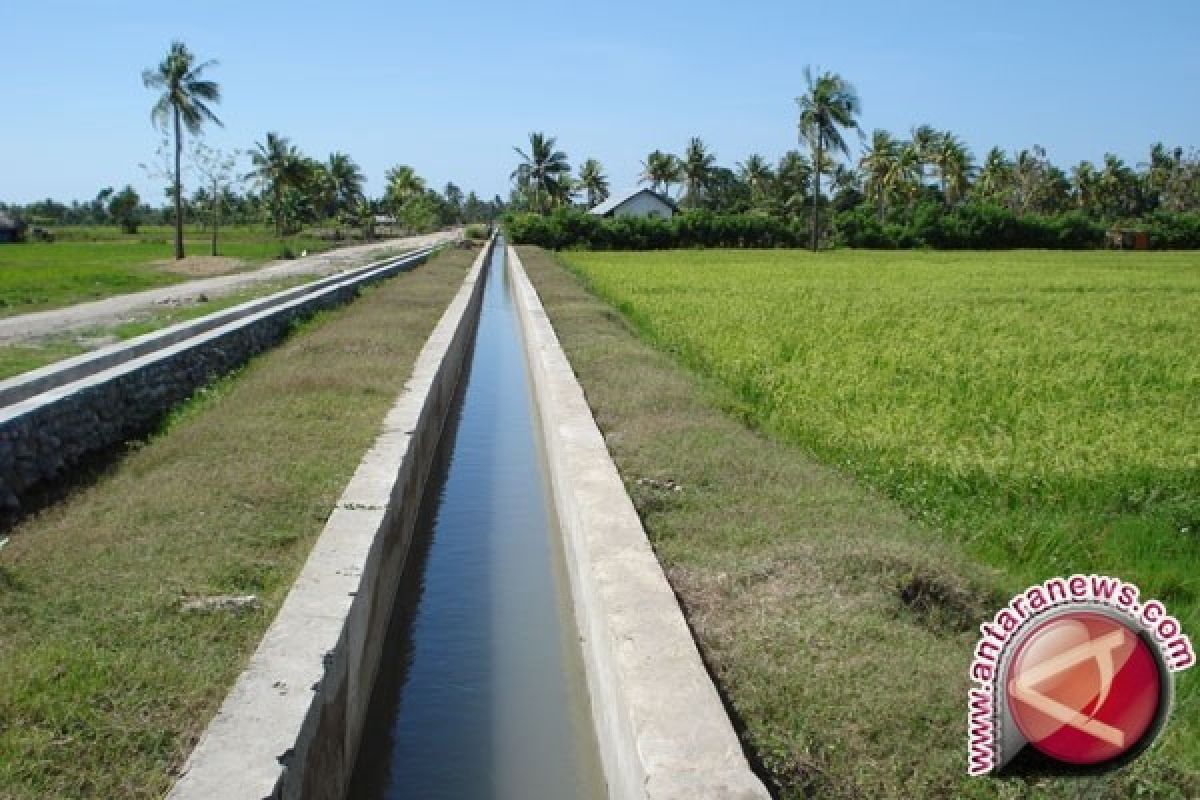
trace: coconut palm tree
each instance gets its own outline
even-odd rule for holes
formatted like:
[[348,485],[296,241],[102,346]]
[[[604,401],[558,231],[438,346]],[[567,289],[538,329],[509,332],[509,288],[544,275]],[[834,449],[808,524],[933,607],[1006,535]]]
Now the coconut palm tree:
[[166,56],[157,68],[143,70],[142,77],[144,87],[162,92],[151,111],[154,123],[165,132],[169,126],[173,129],[174,143],[173,195],[175,216],[174,254],[176,259],[184,259],[183,230],[183,191],[181,177],[181,158],[184,130],[194,136],[198,135],[206,121],[223,125],[208,105],[220,103],[220,88],[216,82],[201,78],[204,71],[218,63],[212,60],[197,64],[194,56],[182,41],[173,41]]
[[738,175],[751,189],[754,207],[761,207],[764,203],[773,175],[770,165],[761,155],[754,153],[747,157],[746,161],[738,164]]
[[385,202],[394,212],[398,210],[413,198],[424,194],[426,187],[425,182],[410,165],[398,165],[386,171],[385,176],[387,183],[385,191]]
[[547,137],[543,132],[530,132],[528,153],[517,147],[512,148],[523,159],[511,176],[519,185],[534,190],[534,206],[539,212],[543,211],[542,197],[543,191],[549,196],[550,184],[571,170],[565,153],[556,149],[556,137]]
[[1014,166],[1003,150],[998,147],[993,147],[988,153],[975,185],[975,194],[985,200],[1011,205],[1014,177]]
[[912,129],[910,145],[915,156],[918,167],[918,185],[924,185],[927,177],[927,167],[933,164],[935,154],[938,148],[942,134],[930,125],[924,124]]
[[640,178],[640,182],[650,183],[653,189],[669,197],[671,184],[681,182],[683,175],[683,165],[676,156],[657,150],[653,150],[642,163],[643,171]]
[[930,162],[937,172],[942,193],[947,205],[953,205],[965,196],[976,170],[973,157],[964,142],[947,130],[940,134],[934,142],[934,148],[929,156]]
[[604,201],[609,196],[609,183],[600,162],[592,157],[584,161],[579,171],[578,185],[587,194],[587,203],[590,208]]
[[1076,202],[1080,209],[1086,213],[1091,214],[1096,211],[1100,194],[1099,177],[1094,164],[1086,159],[1071,169],[1071,180]]
[[887,200],[897,187],[898,169],[901,145],[887,130],[877,129],[872,134],[870,145],[859,160],[859,166],[864,179],[866,196],[876,202],[879,220],[883,221],[886,212]]
[[682,160],[682,170],[686,189],[685,204],[694,209],[699,206],[704,192],[707,187],[712,173],[715,167],[715,155],[709,152],[700,137],[691,137]]
[[854,86],[835,73],[825,72],[815,75],[810,67],[806,67],[804,73],[807,86],[805,94],[797,98],[799,110],[799,131],[801,138],[808,143],[813,152],[812,163],[818,167],[813,174],[811,245],[814,252],[818,249],[818,206],[820,194],[820,166],[824,162],[827,152],[849,154],[848,146],[842,134],[843,128],[860,131],[857,117],[861,112],[861,104]]
[[335,211],[349,211],[354,208],[358,201],[363,195],[363,188],[365,177],[361,169],[346,153],[334,152],[329,157],[325,166],[333,194]]
[[809,193],[809,187],[812,177],[812,168],[806,157],[797,150],[789,150],[781,158],[776,170],[776,177],[772,185],[775,198],[774,204],[780,214],[790,217],[798,217],[802,211],[805,200]]
[[297,183],[303,168],[303,160],[297,149],[286,138],[274,132],[268,132],[264,143],[255,143],[255,148],[251,153],[251,161],[254,168],[250,175],[270,197],[271,211],[274,220],[276,236],[282,235],[284,214],[283,197],[285,190]]

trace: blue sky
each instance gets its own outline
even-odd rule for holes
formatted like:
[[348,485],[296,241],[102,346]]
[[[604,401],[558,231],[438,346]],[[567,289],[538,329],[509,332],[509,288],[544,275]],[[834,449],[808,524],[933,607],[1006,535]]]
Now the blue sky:
[[148,119],[153,97],[140,83],[141,69],[158,63],[172,38],[182,38],[197,55],[221,61],[211,73],[226,95],[218,111],[226,126],[208,134],[211,145],[245,150],[272,129],[286,135],[306,153],[323,158],[334,149],[346,151],[366,170],[370,194],[379,194],[387,167],[407,162],[437,187],[451,180],[486,197],[507,191],[516,146],[534,129],[555,135],[575,165],[592,156],[604,163],[615,189],[635,184],[641,158],[654,147],[679,152],[697,134],[730,166],[757,150],[773,160],[796,143],[794,97],[803,90],[802,70],[807,63],[838,71],[856,85],[863,102],[862,126],[903,133],[923,121],[959,133],[981,158],[993,144],[1010,150],[1038,143],[1063,167],[1111,151],[1136,164],[1154,141],[1200,146],[1200,4],[1194,0],[1119,2],[1101,0],[860,2],[495,2],[163,2],[39,0],[5,5],[0,65],[6,88],[0,127],[0,201],[89,198],[102,186],[132,184],[151,202],[161,202],[161,189],[137,165],[152,161],[160,137]]

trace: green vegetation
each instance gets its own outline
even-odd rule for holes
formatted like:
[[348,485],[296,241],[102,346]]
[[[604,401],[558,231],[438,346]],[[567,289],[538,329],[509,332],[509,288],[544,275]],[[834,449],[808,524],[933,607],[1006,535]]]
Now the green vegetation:
[[[318,316],[277,350],[252,361],[241,373],[204,390],[170,419],[162,433],[136,445],[95,481],[15,528],[0,556],[0,798],[159,798],[267,628],[350,474],[379,431],[382,418],[408,378],[414,359],[462,280],[474,253],[454,249],[365,293],[348,308]],[[183,597],[255,593],[262,603],[258,610],[193,614],[180,611]]]
[[622,309],[652,341],[677,353],[682,362],[730,387],[742,416],[879,487],[934,525],[947,527],[979,554],[1027,579],[1063,571],[1111,570],[1171,603],[1192,628],[1200,629],[1200,463],[1200,362],[1193,357],[1200,326],[1195,310],[1200,278],[1194,258],[1180,254],[965,254],[847,252],[816,259],[794,252],[707,252],[634,255],[575,253],[568,259],[600,294]]
[[[198,276],[184,271],[172,271],[171,250],[165,229],[145,227],[136,237],[118,235],[112,228],[57,229],[55,242],[7,246],[0,250],[0,316],[43,310],[176,283]],[[257,226],[243,226],[227,230],[224,251],[227,257],[234,259],[221,269],[226,272],[267,261],[296,256],[306,250],[311,253],[329,249],[333,242],[305,235],[279,240]]]
[[[519,212],[506,213],[502,221],[513,242],[559,249],[638,250],[689,247],[742,247],[757,248],[794,246],[810,241],[810,228],[800,221],[754,212],[718,213],[703,209],[685,211],[667,220],[655,217],[600,218],[577,209],[559,208],[547,215]],[[1105,243],[1106,231],[1099,223],[1077,212],[1053,216],[1033,214],[1017,215],[1003,206],[970,203],[947,211],[925,204],[907,225],[880,224],[873,210],[860,206],[837,215],[836,241],[843,245],[875,249],[928,248],[955,250],[1035,248],[1050,249],[1097,249]],[[1142,228],[1147,234],[1151,249],[1200,249],[1200,214],[1174,214],[1156,211],[1145,219]]]
[[[803,253],[569,254],[576,271],[617,301],[625,319],[543,251],[522,247],[522,256],[712,671],[741,726],[744,742],[782,798],[1188,798],[1200,796],[1195,703],[1186,696],[1158,747],[1125,770],[1097,778],[1012,777],[997,781],[966,778],[965,759],[967,668],[980,621],[994,612],[1021,580],[978,564],[974,542],[950,537],[843,472],[843,461],[822,466],[780,430],[766,435],[741,422],[763,420],[769,406],[764,393],[746,395],[745,389],[787,379],[797,406],[810,406],[819,421],[831,403],[867,420],[872,429],[911,446],[913,435],[945,436],[944,402],[963,398],[968,376],[916,372],[945,349],[945,369],[957,354],[964,291],[981,313],[1005,310],[1004,273],[1036,283],[1045,254],[1014,254],[1014,260],[990,270],[980,255],[951,268],[949,256],[904,254],[890,268],[878,265],[883,255],[813,256]],[[860,413],[877,375],[907,342],[917,361],[890,391],[927,390],[936,380],[948,394],[909,430],[905,396],[870,414]],[[1178,278],[1180,258],[1159,256],[1128,271],[1125,263],[1100,254],[1075,263],[1074,280],[1135,282],[1137,273],[1164,284]],[[1022,330],[1023,316],[996,317],[1012,325],[998,343],[1008,349],[1023,332],[1040,352],[1045,329],[1079,339],[1061,318]],[[864,355],[858,320],[884,325]],[[1070,282],[1043,286],[1054,298],[1069,303],[1074,293]],[[921,313],[951,321],[949,330],[920,321]],[[913,347],[907,329],[918,329],[928,341]],[[1161,334],[1171,338],[1169,309],[1161,315]],[[659,344],[655,348],[639,338],[626,319]],[[872,313],[891,299],[885,320]],[[1184,674],[1185,695],[1196,676]]]
[[[722,246],[755,247],[788,244],[804,224],[814,252],[823,244],[875,248],[1003,249],[1008,248],[1097,248],[1107,244],[1116,248],[1200,249],[1200,154],[1155,143],[1147,161],[1134,169],[1113,154],[1105,154],[1102,169],[1085,160],[1067,172],[1050,162],[1044,149],[1036,145],[1010,156],[993,147],[981,168],[967,144],[955,134],[923,123],[905,141],[880,128],[874,131],[857,162],[851,161],[844,130],[860,132],[861,103],[854,86],[839,74],[805,69],[806,92],[798,98],[798,143],[808,146],[810,156],[794,149],[783,153],[774,169],[759,153],[751,153],[734,171],[721,165],[699,136],[690,138],[682,157],[655,148],[641,163],[640,180],[670,201],[672,186],[680,186],[680,203],[687,212],[706,211],[717,216],[691,221],[690,226],[791,230],[786,241],[775,233],[766,241],[736,233],[688,237],[660,221],[641,234],[616,225],[597,239],[588,237],[586,223],[567,225],[575,231],[545,231],[534,221],[519,219],[522,212],[571,218],[580,191],[588,209],[599,201],[595,176],[602,168],[593,158],[585,162],[578,181],[572,178],[567,153],[555,150],[555,138],[531,133],[531,153],[514,148],[522,160],[514,171],[509,226],[544,233],[515,241],[551,247],[652,249],[676,246],[707,246],[705,238],[715,238]],[[753,222],[742,215],[769,217],[769,222]]]
[[570,175],[571,169],[565,153],[557,149],[557,140],[540,132],[530,132],[528,152],[517,147],[512,148],[521,160],[511,176],[522,196],[527,198],[533,211],[543,212],[554,206],[560,206],[568,203],[574,187]]

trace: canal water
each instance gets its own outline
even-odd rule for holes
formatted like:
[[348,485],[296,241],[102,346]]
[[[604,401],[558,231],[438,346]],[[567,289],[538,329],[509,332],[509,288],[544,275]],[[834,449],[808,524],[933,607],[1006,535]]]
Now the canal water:
[[409,798],[458,800],[599,798],[605,796],[556,522],[544,470],[522,342],[506,269],[503,242],[498,241],[490,261],[475,344],[428,483],[392,621],[351,790],[350,798]]

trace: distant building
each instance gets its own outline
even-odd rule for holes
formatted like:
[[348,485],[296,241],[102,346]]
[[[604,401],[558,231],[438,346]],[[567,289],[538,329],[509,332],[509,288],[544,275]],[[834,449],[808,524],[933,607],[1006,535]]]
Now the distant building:
[[641,188],[613,195],[603,202],[590,209],[588,213],[605,217],[625,216],[671,218],[677,210],[676,205],[668,198],[647,188]]
[[21,220],[5,211],[0,210],[0,243],[8,243],[21,241],[24,237],[25,225]]

